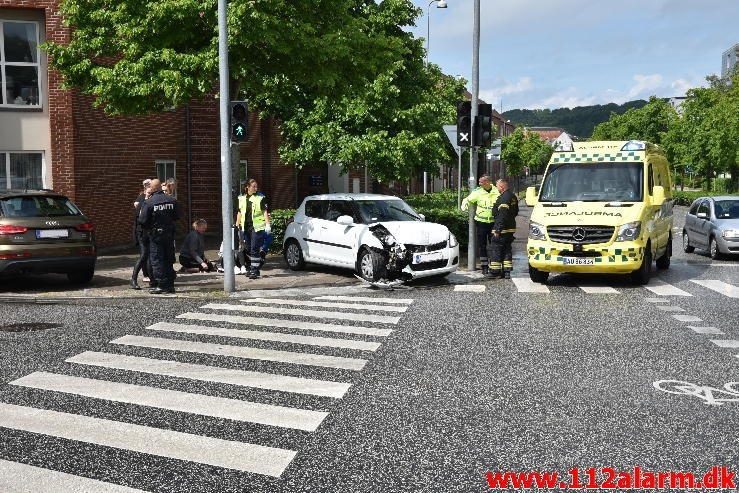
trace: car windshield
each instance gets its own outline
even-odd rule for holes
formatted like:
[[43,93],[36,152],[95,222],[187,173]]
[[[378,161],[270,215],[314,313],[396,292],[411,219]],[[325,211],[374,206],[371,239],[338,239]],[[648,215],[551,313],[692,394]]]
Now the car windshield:
[[642,200],[643,191],[643,163],[638,162],[630,163],[567,163],[550,166],[548,173],[542,185],[541,201],[565,202],[572,201],[583,201],[602,202],[621,201],[630,202]]
[[81,213],[71,201],[63,197],[45,196],[23,196],[0,199],[0,211],[4,217],[43,217],[76,216],[81,215]]
[[734,200],[717,200],[715,203],[715,215],[717,219],[735,219],[739,218],[739,199]]
[[392,221],[421,221],[421,219],[415,211],[407,204],[401,200],[396,199],[394,200],[359,200],[355,201],[363,221],[368,224],[377,222]]

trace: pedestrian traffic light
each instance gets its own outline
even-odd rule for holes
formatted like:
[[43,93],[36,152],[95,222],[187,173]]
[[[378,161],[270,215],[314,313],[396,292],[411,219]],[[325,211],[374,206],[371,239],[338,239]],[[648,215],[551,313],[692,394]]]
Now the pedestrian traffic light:
[[477,114],[474,127],[475,135],[475,145],[480,147],[487,148],[491,147],[492,141],[492,104],[478,104],[478,116]]
[[248,127],[248,114],[247,103],[243,101],[232,101],[230,104],[231,110],[230,114],[231,124],[231,141],[238,142],[242,142],[246,140]]
[[470,147],[471,143],[471,105],[470,101],[460,101],[457,106],[457,147]]

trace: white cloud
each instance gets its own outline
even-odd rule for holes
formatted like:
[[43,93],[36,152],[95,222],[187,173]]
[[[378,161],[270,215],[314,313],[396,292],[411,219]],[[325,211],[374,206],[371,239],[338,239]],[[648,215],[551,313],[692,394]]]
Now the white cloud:
[[480,90],[480,98],[495,105],[502,97],[514,94],[520,94],[534,89],[534,84],[531,77],[520,77],[516,82],[503,81],[503,84],[499,86]]
[[658,74],[645,75],[637,74],[632,77],[635,83],[628,91],[625,97],[629,100],[633,100],[639,98],[645,98],[655,94],[657,90],[661,88],[663,80],[662,75]]

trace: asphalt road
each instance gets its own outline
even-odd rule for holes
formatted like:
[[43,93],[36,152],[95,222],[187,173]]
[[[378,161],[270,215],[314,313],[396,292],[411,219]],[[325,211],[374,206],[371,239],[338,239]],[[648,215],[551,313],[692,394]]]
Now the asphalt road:
[[[425,283],[392,292],[341,289],[332,292],[355,300],[319,299],[324,292],[307,290],[273,294],[274,299],[217,301],[170,299],[110,301],[78,300],[45,305],[16,303],[0,305],[0,326],[35,322],[59,325],[36,331],[0,332],[0,492],[132,491],[114,485],[152,492],[487,492],[486,471],[568,471],[574,467],[696,471],[736,463],[736,424],[739,393],[720,392],[725,383],[739,380],[739,259],[712,261],[703,254],[683,254],[677,234],[672,268],[656,273],[647,287],[633,287],[626,278],[560,275],[551,278],[545,292],[529,292],[521,261],[516,268],[517,281],[477,281],[462,286]],[[275,333],[324,339],[273,340]],[[244,318],[223,317],[264,317],[270,320],[246,324]],[[270,375],[297,377],[286,382]],[[272,351],[241,352],[246,347]],[[245,406],[246,402],[279,407]]]

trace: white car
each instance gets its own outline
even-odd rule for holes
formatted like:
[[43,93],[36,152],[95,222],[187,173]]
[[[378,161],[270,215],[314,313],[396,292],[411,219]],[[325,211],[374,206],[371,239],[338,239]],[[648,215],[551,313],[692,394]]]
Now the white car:
[[457,270],[459,263],[459,243],[445,225],[424,222],[425,218],[398,197],[372,194],[327,194],[306,197],[285,232],[283,250],[286,262],[292,270],[301,270],[307,262],[353,269],[364,279],[371,282],[383,280],[409,280],[415,278],[446,275]]

